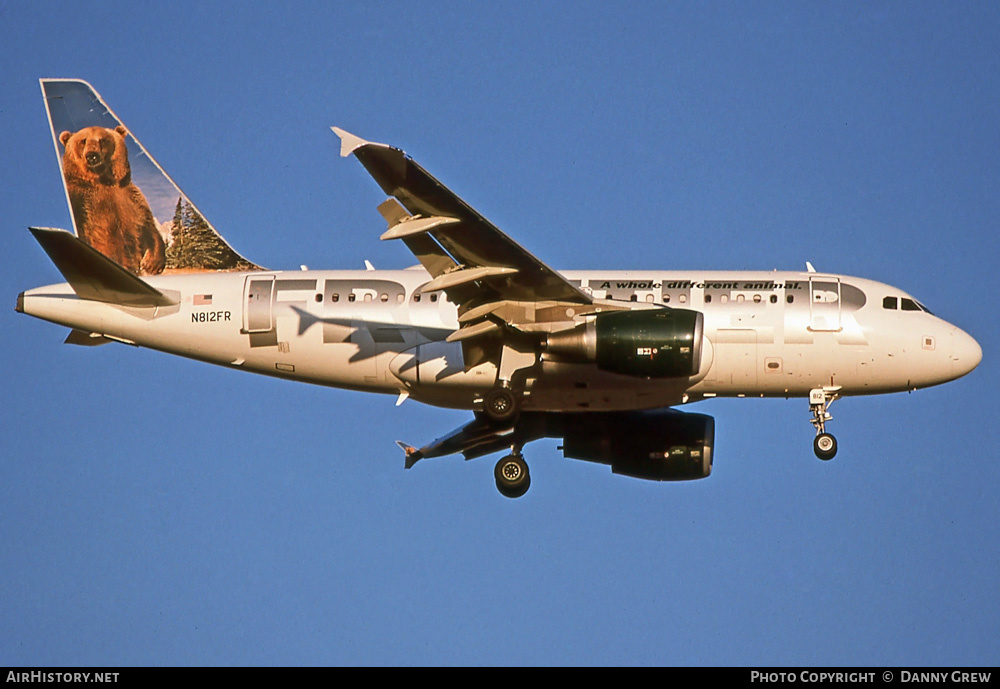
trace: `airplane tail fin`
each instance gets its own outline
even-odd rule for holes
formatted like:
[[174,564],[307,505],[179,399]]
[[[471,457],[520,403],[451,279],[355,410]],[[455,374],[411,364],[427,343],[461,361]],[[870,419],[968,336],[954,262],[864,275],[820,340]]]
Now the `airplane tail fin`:
[[80,80],[41,79],[41,86],[76,236],[105,256],[135,275],[154,275],[159,273],[260,270],[231,248],[87,82]]

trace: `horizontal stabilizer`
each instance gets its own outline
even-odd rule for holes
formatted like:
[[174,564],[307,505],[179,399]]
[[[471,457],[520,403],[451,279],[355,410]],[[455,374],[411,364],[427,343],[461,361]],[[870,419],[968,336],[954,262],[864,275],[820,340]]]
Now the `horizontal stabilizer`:
[[90,333],[77,329],[72,329],[64,341],[64,344],[69,344],[81,346],[96,346],[106,344],[113,341],[96,333]]
[[45,228],[28,228],[73,289],[81,299],[130,306],[166,306],[179,303],[179,299],[162,293],[126,269],[65,230]]

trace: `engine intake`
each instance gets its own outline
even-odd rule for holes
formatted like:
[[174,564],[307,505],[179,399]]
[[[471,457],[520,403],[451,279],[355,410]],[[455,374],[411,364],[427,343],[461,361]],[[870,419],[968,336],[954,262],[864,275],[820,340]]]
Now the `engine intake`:
[[704,318],[701,312],[683,309],[660,308],[656,309],[611,312],[598,314],[590,321],[571,330],[549,334],[546,343],[546,352],[556,357],[572,361],[595,362],[599,369],[610,372],[648,378],[690,377],[697,374],[701,365]]

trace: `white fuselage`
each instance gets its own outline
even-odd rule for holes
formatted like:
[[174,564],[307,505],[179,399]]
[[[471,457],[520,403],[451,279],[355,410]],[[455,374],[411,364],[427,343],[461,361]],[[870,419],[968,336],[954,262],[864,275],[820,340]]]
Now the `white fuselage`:
[[[973,370],[982,356],[978,344],[967,333],[922,309],[907,293],[883,283],[847,276],[800,272],[643,271],[567,271],[565,278],[598,298],[703,311],[705,318],[702,366],[695,377],[679,379],[647,379],[598,371],[594,365],[557,361],[542,353],[530,371],[524,408],[554,411],[649,409],[716,396],[805,396],[816,387],[839,386],[841,396],[910,390],[946,382]],[[422,268],[396,271],[308,271],[163,275],[145,279],[161,291],[181,294],[178,306],[136,308],[79,299],[67,283],[25,291],[22,306],[25,313],[87,333],[225,366],[322,385],[408,396],[438,406],[468,408],[497,382],[497,365],[485,363],[466,369],[461,344],[444,341],[458,326],[456,309],[443,292],[421,294],[418,289],[430,279]]]

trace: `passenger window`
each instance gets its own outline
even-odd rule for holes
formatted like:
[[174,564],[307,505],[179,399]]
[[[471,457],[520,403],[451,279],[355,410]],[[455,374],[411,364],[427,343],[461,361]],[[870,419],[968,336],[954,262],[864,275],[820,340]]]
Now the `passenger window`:
[[339,300],[339,293],[334,293],[332,294],[331,295],[331,301],[334,302],[338,302]]
[[770,294],[770,303],[774,304],[777,303],[778,300],[776,295],[772,294],[771,296]]
[[707,303],[711,303],[712,299],[712,295],[707,293],[704,297],[704,302]]
[[322,294],[318,293],[315,296],[315,301],[318,302],[322,302],[323,298]]
[[662,299],[664,303],[669,303],[670,301],[670,295],[668,294],[663,294]]
[[413,301],[418,303],[421,299],[421,294],[417,292],[416,291],[413,295]]
[[893,310],[897,309],[897,297],[885,297],[883,300],[883,308]]
[[348,295],[348,301],[353,303],[354,302],[356,301],[356,295],[353,293],[352,293]]
[[438,298],[438,294],[434,293],[432,293],[430,297],[431,302],[437,302]]
[[683,295],[683,294],[679,296],[679,302],[682,303],[686,303],[687,299],[686,295]]
[[380,295],[380,299],[382,303],[388,302],[388,298],[389,298],[387,293],[383,293]]
[[761,303],[762,300],[761,295],[757,294],[756,293],[753,297],[753,302],[757,304]]
[[790,304],[794,302],[794,295],[790,294],[786,296],[786,301],[789,305]]

